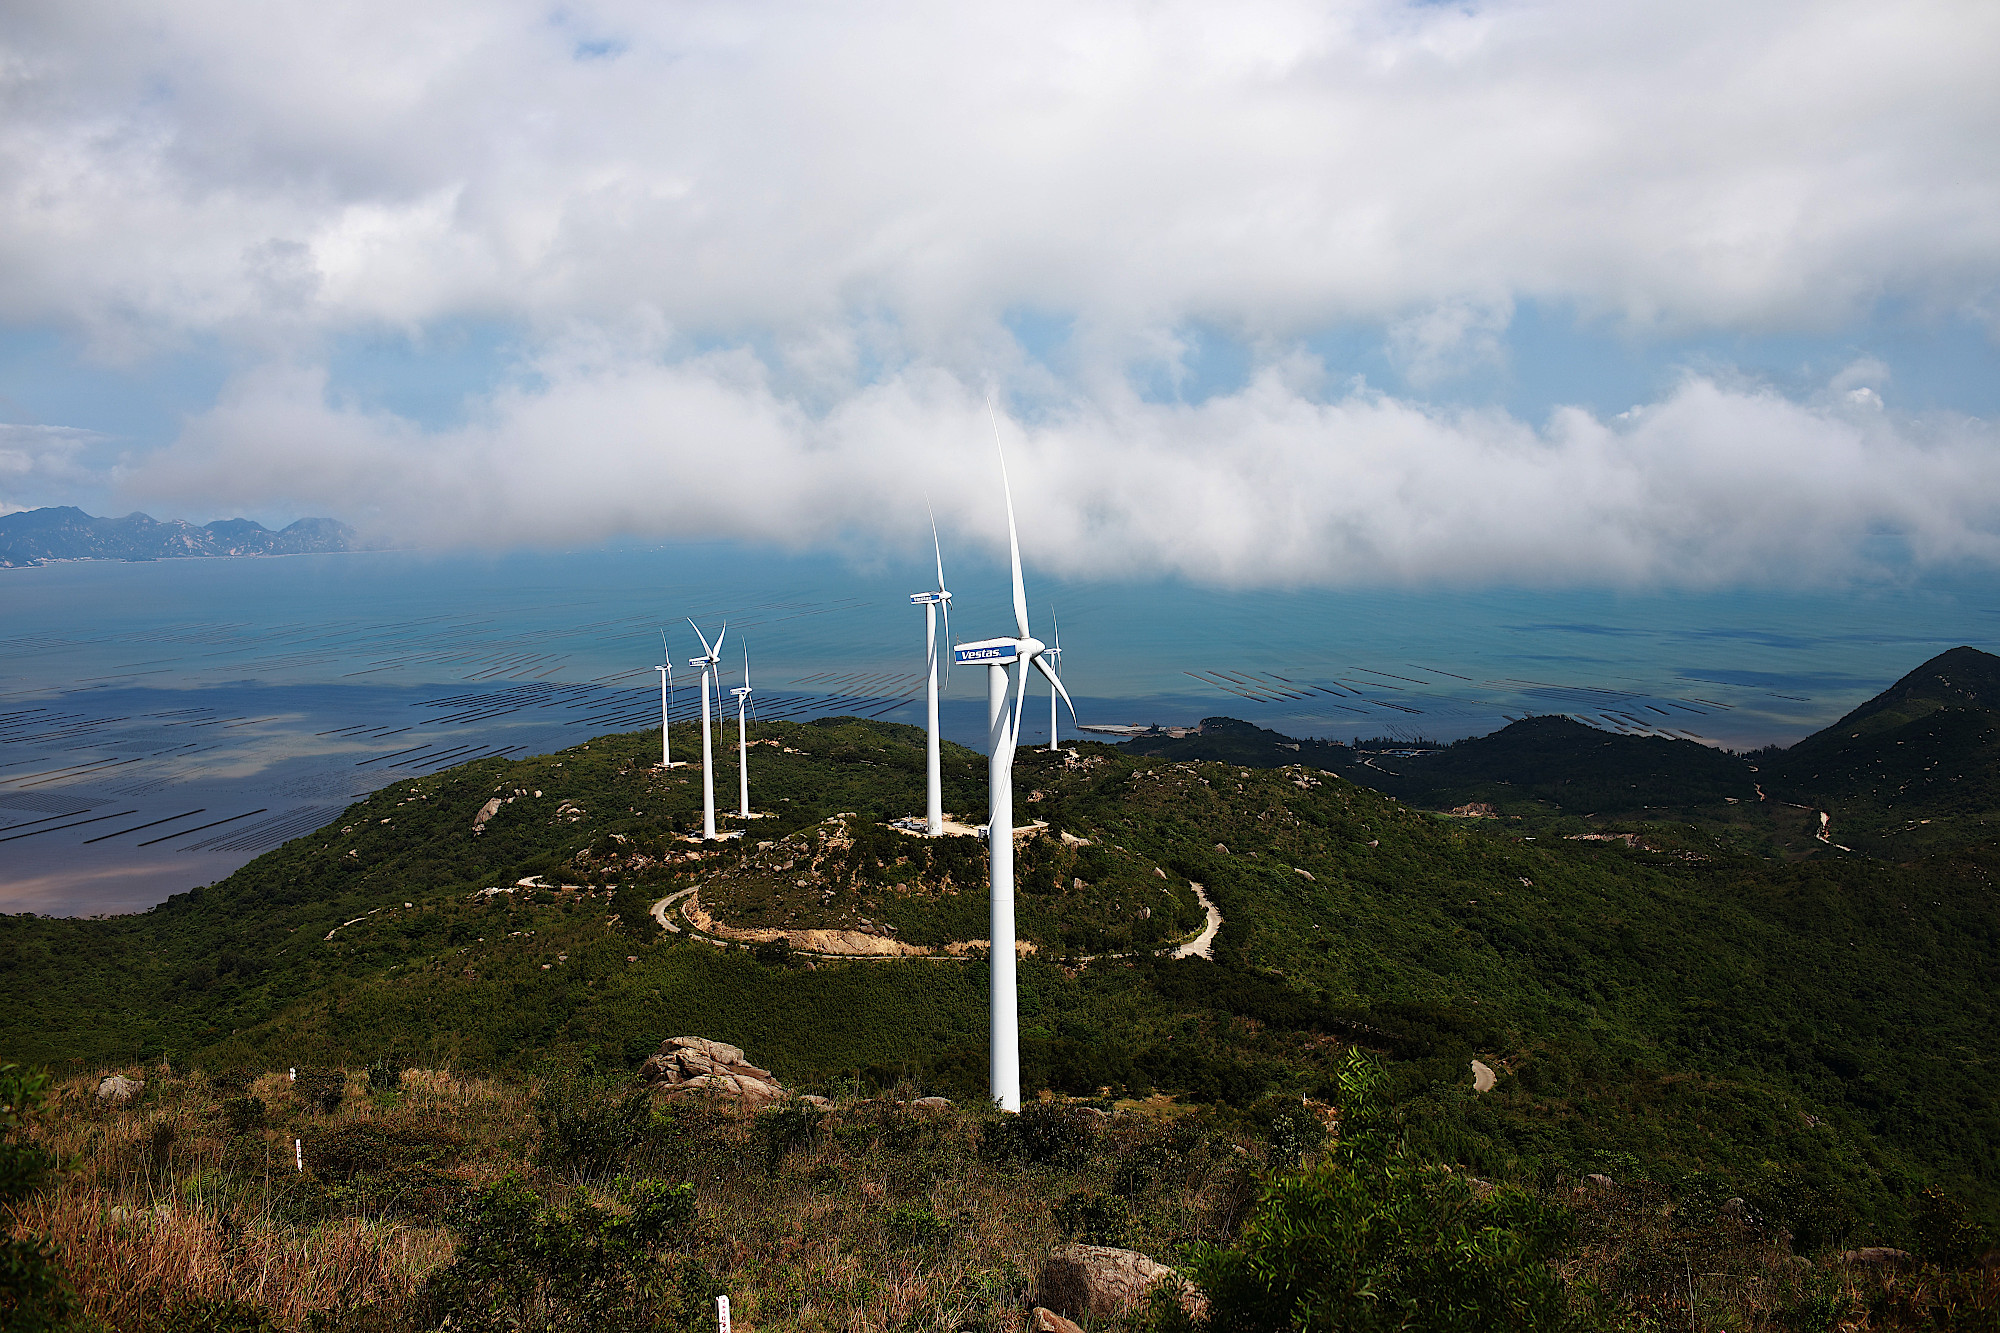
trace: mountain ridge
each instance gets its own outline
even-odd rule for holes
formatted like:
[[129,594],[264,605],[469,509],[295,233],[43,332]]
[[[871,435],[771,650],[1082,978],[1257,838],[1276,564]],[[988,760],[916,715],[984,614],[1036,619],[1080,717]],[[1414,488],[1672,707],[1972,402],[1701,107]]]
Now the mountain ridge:
[[306,516],[277,531],[245,518],[220,519],[198,527],[181,519],[158,520],[138,511],[119,517],[96,517],[74,506],[55,506],[0,515],[0,568],[34,567],[52,560],[109,559],[132,561],[190,557],[234,557],[342,552],[359,549],[359,536],[351,526],[331,518]]

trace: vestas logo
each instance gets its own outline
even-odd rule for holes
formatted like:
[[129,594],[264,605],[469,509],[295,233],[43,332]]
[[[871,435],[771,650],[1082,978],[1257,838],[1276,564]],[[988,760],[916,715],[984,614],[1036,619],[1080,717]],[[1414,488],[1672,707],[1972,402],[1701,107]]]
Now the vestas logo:
[[1018,658],[1018,648],[1010,642],[988,644],[962,645],[955,647],[954,661],[959,664],[990,662],[1012,662]]

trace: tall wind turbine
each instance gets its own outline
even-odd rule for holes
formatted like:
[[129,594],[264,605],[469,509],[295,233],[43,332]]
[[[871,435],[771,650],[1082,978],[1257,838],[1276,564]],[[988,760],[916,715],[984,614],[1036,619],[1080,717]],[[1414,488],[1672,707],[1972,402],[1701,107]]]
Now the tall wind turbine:
[[[1060,752],[1057,735],[1057,694],[1053,688],[1050,695],[1051,712],[1050,736],[1048,749],[1050,753]],[[1047,650],[1045,657],[1054,664],[1059,665],[1062,653],[1059,624],[1052,606],[1051,618],[1054,629],[1054,644]]]
[[663,664],[655,669],[661,673],[662,733],[662,755],[661,768],[670,769],[676,766],[671,759],[669,727],[669,711],[671,688],[671,656],[662,627]]
[[[987,831],[990,862],[990,1015],[989,1056],[991,1097],[1006,1111],[1018,1112],[1021,1107],[1014,908],[1012,769],[1030,663],[1068,703],[1070,698],[1045,656],[1048,647],[1030,633],[1019,546],[1003,451],[1000,463],[1009,530],[1016,637],[992,639],[954,646],[954,659],[961,664],[986,663],[988,670],[989,718],[989,817]],[[1008,710],[1009,665],[1013,669],[1013,708]],[[996,415],[994,422],[997,451],[1000,446]]]
[[[937,574],[937,590],[911,594],[911,603],[925,606],[926,615],[926,657],[927,667],[926,834],[935,837],[943,834],[939,727],[939,657],[938,620],[939,608],[943,609],[946,642],[950,638],[949,613],[951,594],[946,588],[934,516],[932,522]],[[948,680],[949,663],[947,659],[946,670]]]
[[703,839],[716,840],[711,721],[710,685],[720,659],[719,651],[726,633],[726,621],[712,648],[690,617],[689,623],[703,644],[704,655],[690,660],[689,665],[701,670],[701,709],[703,765]]
[[747,770],[747,747],[745,714],[748,702],[752,693],[746,644],[744,651],[744,684],[731,690],[738,704],[739,760],[739,816],[747,820],[752,817],[749,800]]

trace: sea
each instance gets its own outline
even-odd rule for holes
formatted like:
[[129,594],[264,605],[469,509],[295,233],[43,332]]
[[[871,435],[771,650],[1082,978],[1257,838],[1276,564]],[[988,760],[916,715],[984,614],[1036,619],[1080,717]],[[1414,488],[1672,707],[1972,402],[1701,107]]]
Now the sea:
[[[721,697],[748,678],[758,720],[851,714],[922,726],[924,613],[909,597],[934,585],[929,549],[906,560],[857,553],[685,544],[491,554],[393,551],[286,557],[64,562],[0,571],[0,911],[82,916],[142,911],[335,818],[349,802],[377,788],[485,756],[548,753],[606,732],[659,728],[663,642],[674,663],[669,709],[676,722],[699,716],[694,622],[711,641],[723,631]],[[1029,572],[1031,630],[1062,648],[1061,673],[1078,711],[1057,727],[1189,725],[1209,716],[1238,717],[1290,735],[1438,742],[1487,733],[1525,715],[1561,713],[1614,732],[1672,736],[1738,750],[1791,742],[1833,721],[1927,658],[1961,643],[1992,650],[2000,633],[2000,578],[1912,581],[1806,592],[1732,589],[1683,592],[1500,588],[1232,589],[1182,581],[1104,582]],[[976,555],[953,558],[951,635],[961,641],[1013,632],[1006,569]],[[941,711],[946,737],[985,749],[984,673],[953,671]],[[1043,689],[1026,706],[1023,744],[1048,742],[1049,700]]]

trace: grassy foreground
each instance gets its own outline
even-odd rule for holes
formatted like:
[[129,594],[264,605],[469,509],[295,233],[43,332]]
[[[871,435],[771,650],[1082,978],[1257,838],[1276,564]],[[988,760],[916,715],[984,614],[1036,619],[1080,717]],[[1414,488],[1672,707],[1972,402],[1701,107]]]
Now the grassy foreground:
[[[1022,1330],[1051,1247],[1068,1240],[1133,1247],[1196,1273],[1229,1271],[1231,1238],[1286,1188],[1295,1162],[1325,1153],[1333,1106],[1295,1106],[1284,1116],[1242,1117],[1157,1102],[1109,1115],[1047,1100],[1010,1122],[977,1108],[917,1109],[896,1095],[840,1099],[829,1113],[796,1102],[749,1117],[701,1103],[657,1106],[627,1083],[564,1071],[511,1079],[378,1067],[370,1072],[206,1076],[151,1067],[143,1097],[127,1107],[102,1105],[85,1079],[60,1086],[38,1137],[74,1169],[18,1211],[18,1224],[55,1242],[80,1298],[68,1328],[173,1331],[713,1327],[713,1296],[728,1293],[739,1327],[762,1330]],[[1783,1232],[1752,1215],[1717,1217],[1714,1201],[1673,1203],[1650,1185],[1559,1181],[1513,1205],[1537,1210],[1563,1242],[1551,1268],[1561,1319],[1525,1326],[1595,1328],[1990,1328],[2000,1301],[1996,1278],[1935,1267],[1877,1269],[1792,1255]],[[1096,1328],[1185,1328],[1178,1309],[1164,1302],[1096,1323]],[[1423,1165],[1432,1185],[1474,1190],[1443,1167]],[[1442,1310],[1410,1327],[1459,1327]],[[651,1236],[627,1237],[635,1220],[658,1224]]]

